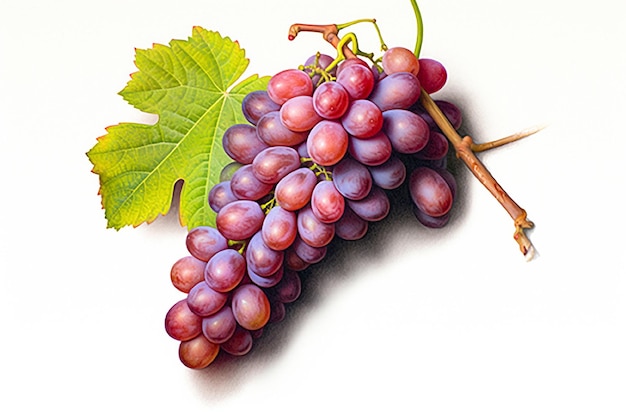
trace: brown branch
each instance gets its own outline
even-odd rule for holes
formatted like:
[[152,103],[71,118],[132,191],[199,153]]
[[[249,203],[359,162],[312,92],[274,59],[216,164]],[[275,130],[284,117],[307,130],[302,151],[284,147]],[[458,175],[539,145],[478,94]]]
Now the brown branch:
[[[334,24],[323,25],[301,24],[294,24],[289,28],[288,39],[293,41],[300,32],[312,32],[321,33],[324,39],[328,42],[335,48],[337,48],[341,39],[338,37],[338,27]],[[346,58],[355,58],[357,57],[347,45],[342,48],[343,53]]]
[[504,208],[514,221],[515,230],[514,237],[519,246],[522,253],[530,260],[534,254],[534,249],[524,230],[533,228],[533,223],[527,219],[526,211],[519,206],[504,190],[474,153],[473,148],[479,147],[478,151],[488,149],[526,137],[528,134],[513,135],[498,141],[494,141],[492,145],[485,144],[481,146],[475,144],[470,136],[461,137],[448,120],[444,114],[427,92],[422,89],[420,97],[420,103],[434,120],[437,125],[448,139],[455,149],[457,157],[461,159],[483,186],[485,186],[496,199]]

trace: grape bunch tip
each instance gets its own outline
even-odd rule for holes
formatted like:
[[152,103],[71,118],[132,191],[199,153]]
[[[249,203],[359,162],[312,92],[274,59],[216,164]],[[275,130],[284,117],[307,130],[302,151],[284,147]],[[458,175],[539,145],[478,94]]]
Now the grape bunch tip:
[[174,262],[170,272],[171,282],[184,295],[165,315],[165,328],[168,335],[179,342],[179,358],[184,365],[193,369],[207,368],[220,354],[239,356],[247,354],[268,325],[284,320],[287,305],[298,299],[301,291],[301,272],[324,259],[328,246],[334,239],[357,240],[365,236],[371,223],[381,221],[389,214],[391,202],[387,192],[406,184],[416,219],[426,227],[441,228],[448,222],[456,194],[456,182],[447,165],[448,154],[453,151],[494,195],[515,221],[514,238],[528,261],[536,252],[525,232],[533,226],[522,209],[500,187],[475,154],[525,137],[538,131],[533,129],[486,144],[477,144],[468,136],[462,137],[457,133],[462,123],[462,112],[453,103],[431,98],[446,83],[447,73],[443,65],[436,60],[424,58],[404,47],[386,47],[381,37],[382,57],[375,59],[359,50],[354,34],[340,38],[339,31],[353,23],[343,25],[291,25],[288,38],[293,41],[300,32],[318,32],[337,49],[337,58],[316,52],[299,66],[282,70],[270,78],[266,89],[248,93],[242,101],[242,112],[248,123],[236,124],[226,130],[222,139],[223,149],[233,161],[222,170],[219,183],[209,193],[208,203],[216,215],[215,226],[198,226],[189,231],[185,240],[189,254]]

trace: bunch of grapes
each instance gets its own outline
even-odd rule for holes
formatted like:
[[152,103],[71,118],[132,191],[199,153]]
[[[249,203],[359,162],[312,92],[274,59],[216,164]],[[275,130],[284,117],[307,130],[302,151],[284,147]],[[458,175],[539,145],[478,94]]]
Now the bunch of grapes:
[[[336,67],[333,58],[319,53],[309,58],[302,67],[281,71],[270,79],[266,90],[251,92],[242,101],[242,112],[249,123],[232,125],[223,135],[223,149],[235,161],[222,170],[221,181],[209,193],[209,204],[216,213],[216,227],[198,227],[188,232],[186,244],[190,254],[176,261],[171,270],[172,284],[185,294],[166,314],[165,327],[168,334],[180,342],[179,357],[186,366],[196,369],[204,368],[213,362],[220,351],[237,356],[247,354],[268,323],[278,322],[285,317],[285,305],[296,300],[301,292],[300,272],[325,258],[328,244],[336,237],[346,240],[358,240],[366,234],[369,224],[384,219],[391,209],[387,191],[396,189],[406,182],[417,219],[428,227],[443,227],[448,220],[455,193],[455,180],[447,169],[448,141],[418,102],[422,89],[431,94],[442,88],[447,77],[444,67],[437,60],[417,59],[411,51],[398,47],[386,50],[382,58],[382,69],[359,58],[345,59]],[[436,102],[455,128],[461,124],[460,110],[450,102]]]

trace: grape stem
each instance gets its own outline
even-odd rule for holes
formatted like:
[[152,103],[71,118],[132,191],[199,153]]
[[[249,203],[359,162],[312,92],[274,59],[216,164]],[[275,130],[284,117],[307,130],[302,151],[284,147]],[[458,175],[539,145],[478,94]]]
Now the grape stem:
[[433,119],[455,149],[457,158],[461,159],[483,186],[488,189],[495,198],[504,208],[514,221],[515,231],[513,237],[518,244],[521,252],[529,260],[533,258],[534,248],[524,230],[533,228],[533,223],[527,219],[527,213],[503,189],[481,161],[477,157],[475,153],[501,146],[523,138],[537,132],[540,128],[533,129],[522,132],[494,141],[481,144],[476,144],[470,136],[461,137],[428,93],[422,89],[419,100],[421,104]]

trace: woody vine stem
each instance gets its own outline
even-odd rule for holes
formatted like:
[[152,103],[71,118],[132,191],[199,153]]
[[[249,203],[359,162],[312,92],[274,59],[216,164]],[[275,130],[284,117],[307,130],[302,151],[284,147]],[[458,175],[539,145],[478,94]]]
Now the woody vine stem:
[[[521,252],[529,260],[533,258],[534,248],[525,231],[533,227],[533,223],[527,219],[526,211],[518,205],[500,185],[476,155],[476,153],[495,148],[518,140],[536,133],[540,128],[531,129],[508,136],[504,138],[485,143],[477,143],[469,136],[462,137],[455,129],[427,92],[422,89],[419,100],[422,105],[433,119],[455,149],[457,155],[486,189],[490,192],[503,207],[514,221],[515,231],[513,237],[518,244]],[[299,32],[312,32],[321,33],[324,39],[337,49],[337,59],[329,66],[328,70],[344,59],[360,56],[369,57],[376,66],[380,62],[373,59],[373,54],[368,54],[359,50],[355,33],[347,33],[343,38],[339,37],[339,31],[355,24],[366,22],[374,25],[378,33],[381,45],[381,50],[385,51],[387,47],[384,42],[374,19],[363,19],[339,25],[335,24],[322,25],[302,24],[294,24],[289,29],[289,39],[293,41]],[[421,14],[415,0],[411,0],[417,23],[417,38],[414,53],[419,58],[423,35],[423,28]]]

